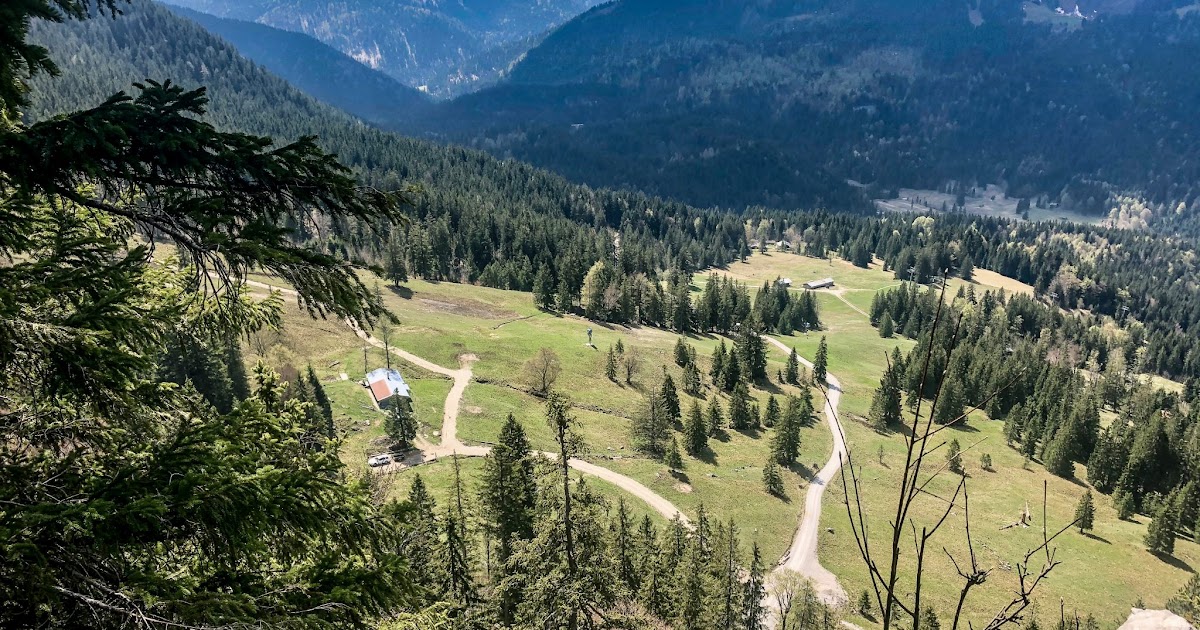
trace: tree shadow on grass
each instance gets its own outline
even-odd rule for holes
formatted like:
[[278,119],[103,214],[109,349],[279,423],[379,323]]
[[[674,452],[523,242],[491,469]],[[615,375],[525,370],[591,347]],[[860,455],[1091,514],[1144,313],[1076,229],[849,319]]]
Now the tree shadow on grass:
[[1160,560],[1167,564],[1190,573],[1194,572],[1191,566],[1185,561],[1173,555],[1163,554],[1153,551],[1150,552]]
[[398,286],[390,285],[389,289],[391,293],[402,299],[408,300],[412,299],[414,293],[412,289],[406,286]]
[[718,458],[714,450],[710,447],[705,447],[702,451],[695,456],[695,459],[710,465],[717,465],[718,461]]
[[686,484],[690,485],[690,478],[688,474],[682,470],[675,469],[668,471],[670,475],[675,481]]
[[[968,423],[960,422],[949,427],[949,430],[965,433],[979,433],[981,430]],[[934,427],[943,426],[934,423]]]
[[787,394],[787,391],[783,389],[777,384],[767,379],[767,380],[755,383],[755,387],[772,395],[783,396]]
[[1089,531],[1082,534],[1087,538],[1109,545],[1113,544],[1110,541]]
[[751,426],[744,429],[733,429],[743,435],[752,439],[757,439],[762,436],[763,429],[759,427],[755,427]]
[[720,429],[713,434],[708,437],[712,440],[716,440],[722,443],[728,443],[731,438],[730,434],[724,429]]
[[811,482],[816,476],[819,469],[814,469],[807,465],[798,463],[787,466],[788,470],[798,475],[802,478]]
[[1066,480],[1068,480],[1073,484],[1083,489],[1091,489],[1088,485],[1081,480],[1073,476]]

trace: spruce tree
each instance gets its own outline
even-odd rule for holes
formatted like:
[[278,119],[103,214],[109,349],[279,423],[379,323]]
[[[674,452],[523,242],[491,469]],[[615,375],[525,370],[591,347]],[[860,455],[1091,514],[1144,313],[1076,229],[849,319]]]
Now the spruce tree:
[[934,609],[930,606],[926,606],[921,613],[921,619],[920,628],[923,630],[941,630],[940,621]]
[[1047,471],[1057,476],[1068,479],[1074,478],[1074,463],[1071,457],[1074,445],[1070,442],[1072,435],[1065,426],[1047,446],[1044,462]]
[[674,349],[674,362],[680,367],[685,367],[691,363],[691,355],[689,351],[688,346],[683,337],[678,337]]
[[741,622],[743,630],[765,630],[764,621],[766,614],[761,603],[766,598],[766,585],[761,554],[756,541],[752,544],[751,560],[747,574],[747,578],[743,584],[743,591],[742,602],[743,608]]
[[800,378],[800,366],[797,352],[793,346],[788,357],[784,374],[784,380],[787,384],[798,385]]
[[668,439],[671,435],[671,421],[659,396],[652,396],[645,401],[641,411],[634,416],[631,422],[631,436],[633,445],[641,452],[655,457],[660,457],[665,454]]
[[665,465],[672,471],[678,471],[684,469],[684,464],[676,437],[672,436],[667,448],[664,458]]
[[621,589],[609,547],[605,543],[608,537],[602,525],[604,502],[582,479],[571,482],[570,461],[586,447],[576,428],[578,421],[571,413],[570,401],[561,393],[551,392],[546,401],[546,421],[558,447],[556,460],[553,464],[556,491],[542,493],[534,526],[535,538],[517,550],[510,562],[515,569],[513,579],[504,580],[497,589],[502,593],[519,585],[522,596],[515,625],[523,627],[579,628],[581,616],[592,610],[604,610],[612,606]]
[[555,293],[556,308],[559,312],[568,313],[573,309],[574,297],[565,278],[561,278]]
[[680,586],[679,601],[679,612],[675,626],[683,630],[706,630],[711,627],[706,621],[704,601],[705,597],[705,579],[708,575],[705,558],[706,551],[699,536],[693,536],[686,553],[686,560],[678,566],[677,579]]
[[671,571],[665,554],[659,543],[657,532],[649,516],[645,514],[638,529],[639,575],[640,587],[636,594],[636,599],[650,612],[660,618],[667,618],[671,616],[669,608],[671,600],[668,596],[669,586],[672,580]]
[[787,466],[794,465],[799,455],[801,430],[806,422],[806,406],[804,398],[789,396],[784,412],[772,438],[771,451],[773,457],[780,465]]
[[1078,527],[1081,534],[1088,530],[1093,529],[1095,514],[1095,510],[1092,493],[1089,489],[1081,497],[1077,505],[1074,516]]
[[710,565],[710,572],[716,579],[715,588],[711,589],[708,606],[714,619],[713,627],[722,630],[742,630],[741,621],[744,608],[742,600],[745,591],[741,582],[743,569],[741,565],[738,531],[734,521],[731,517],[727,523],[719,525],[714,540],[714,551]]
[[715,394],[709,401],[706,412],[705,421],[705,426],[709,437],[714,437],[724,428],[725,422],[719,400]]
[[170,336],[163,356],[159,359],[157,379],[164,382],[172,382],[180,385],[189,384],[210,404],[220,413],[227,414],[232,410],[235,402],[234,386],[228,371],[227,351],[196,337],[189,331],[182,331]]
[[1168,555],[1173,555],[1176,531],[1178,527],[1176,510],[1172,501],[1164,501],[1155,514],[1147,530],[1144,540],[1147,549],[1157,554]]
[[498,558],[502,563],[511,555],[512,547],[517,540],[526,540],[532,537],[536,484],[532,454],[524,428],[510,412],[501,430],[497,442],[485,459],[481,479],[480,495],[483,516],[492,537],[499,545]]
[[633,529],[632,521],[624,496],[618,499],[617,513],[610,525],[610,544],[615,560],[617,571],[617,577],[628,591],[635,594],[639,591],[642,577],[637,567],[639,550]]
[[961,452],[961,447],[957,439],[953,439],[948,445],[947,458],[948,470],[956,474],[964,474]]
[[661,401],[669,419],[673,422],[678,422],[681,417],[681,410],[679,396],[673,379],[664,366],[664,373],[659,394]]
[[776,426],[781,419],[781,408],[775,396],[771,395],[768,399],[767,404],[762,417],[762,425],[768,428],[772,428]]
[[698,402],[693,400],[685,426],[685,447],[688,454],[693,457],[700,457],[707,449],[708,431]]
[[415,473],[408,495],[408,502],[412,506],[413,516],[407,528],[405,555],[407,560],[414,566],[427,567],[426,570],[415,572],[414,577],[418,585],[424,589],[434,598],[440,597],[444,580],[439,571],[440,533],[436,515],[436,504],[419,473]]
[[759,381],[766,380],[767,359],[766,344],[762,337],[762,323],[753,314],[743,325],[735,342],[733,354],[738,357],[744,380]]
[[864,589],[860,594],[857,604],[857,611],[863,618],[871,618],[872,606],[868,591]]
[[975,269],[972,257],[966,256],[960,266],[959,274],[962,279],[969,282],[973,280],[974,269]]
[[396,396],[388,408],[384,426],[386,434],[399,448],[406,449],[411,447],[416,436],[417,430],[417,422],[409,407],[408,402],[400,399]]
[[605,375],[611,382],[616,382],[618,373],[618,365],[616,353],[613,347],[610,345],[607,355],[605,367]]
[[441,568],[445,580],[444,589],[459,606],[469,606],[477,601],[478,595],[474,582],[468,519],[463,499],[463,489],[459,459],[452,457],[454,474],[454,493],[451,504],[447,506],[447,512],[443,520],[443,544],[441,554]]
[[934,422],[940,425],[947,425],[954,423],[962,424],[966,422],[965,414],[965,396],[961,385],[958,379],[948,375],[937,401],[937,407],[934,411]]
[[553,309],[555,304],[555,293],[553,281],[549,266],[543,263],[539,268],[534,280],[533,291],[536,307],[547,310]]
[[[245,400],[250,397],[249,381],[239,340],[233,339],[226,344],[225,365],[230,381],[234,398],[239,401]],[[329,416],[332,422],[332,412]]]
[[767,462],[763,470],[763,482],[765,490],[770,494],[777,497],[783,498],[785,494],[783,479],[774,457],[769,457]]
[[684,367],[683,382],[683,389],[686,394],[693,397],[701,397],[703,385],[701,373],[694,362],[690,362]]
[[[1192,573],[1189,579],[1176,595],[1167,601],[1166,608],[1172,612],[1183,617],[1192,623],[1196,623],[1200,618],[1200,573]],[[1095,625],[1098,630],[1098,624]]]
[[828,357],[828,347],[826,337],[822,335],[813,363],[813,379],[815,383],[824,384],[827,379]]
[[724,382],[725,364],[727,357],[727,350],[723,338],[718,345],[714,348],[711,364],[710,376],[714,384],[720,384],[722,387]]
[[883,431],[902,422],[901,388],[897,366],[889,365],[886,369],[878,387],[874,394],[869,414],[872,426],[877,430]]
[[885,338],[890,338],[894,336],[894,324],[890,314],[886,312],[883,315],[878,328],[880,337]]
[[733,392],[737,386],[743,382],[743,373],[737,353],[730,353],[726,359],[721,377],[722,388],[727,392]]
[[1130,520],[1135,513],[1136,508],[1133,496],[1130,492],[1122,490],[1117,490],[1113,495],[1113,503],[1119,520]]
[[744,431],[750,428],[752,422],[751,417],[750,403],[748,390],[744,383],[739,383],[734,387],[729,404],[729,421],[732,428],[739,431]]
[[332,439],[336,438],[336,430],[334,424],[333,414],[331,402],[313,368],[310,363],[307,368],[305,377],[312,395],[314,403],[319,410],[325,434],[328,439]]
[[465,528],[463,523],[453,509],[449,509],[442,520],[442,542],[439,558],[439,571],[444,580],[441,588],[453,601],[460,605],[469,605],[476,600],[476,593],[471,572],[469,542],[464,535]]

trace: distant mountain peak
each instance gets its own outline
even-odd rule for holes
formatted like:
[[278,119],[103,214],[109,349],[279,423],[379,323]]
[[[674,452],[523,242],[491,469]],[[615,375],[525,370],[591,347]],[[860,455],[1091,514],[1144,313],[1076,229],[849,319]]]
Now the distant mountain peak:
[[336,3],[322,0],[167,0],[172,4],[220,17],[250,21],[290,31],[305,33],[382,72],[412,87],[422,87],[436,96],[447,97],[493,81],[541,35],[597,4],[598,0],[348,0]]

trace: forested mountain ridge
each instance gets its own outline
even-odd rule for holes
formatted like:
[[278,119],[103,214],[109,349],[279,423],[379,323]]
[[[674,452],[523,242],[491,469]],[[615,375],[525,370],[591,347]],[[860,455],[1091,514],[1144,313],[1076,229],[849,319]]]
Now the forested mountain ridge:
[[[1089,313],[1091,325],[1104,326],[1104,317],[1117,319],[1130,330],[1114,343],[1138,354],[1139,369],[1182,378],[1200,375],[1200,347],[1194,335],[1200,320],[1193,241],[1123,231],[1047,224],[1018,225],[956,214],[935,218],[900,215],[881,218],[752,209],[740,215],[665,202],[641,194],[589,189],[524,164],[497,160],[479,152],[438,146],[379,131],[315,101],[238,55],[231,47],[159,5],[138,1],[118,20],[103,19],[34,28],[35,40],[49,44],[61,62],[63,77],[37,79],[31,116],[35,118],[97,101],[137,79],[170,77],[189,85],[207,84],[212,101],[210,119],[223,128],[270,134],[284,140],[314,133],[370,186],[396,190],[409,183],[421,184],[408,225],[394,230],[355,224],[344,239],[314,238],[326,249],[379,264],[397,281],[409,274],[431,279],[478,283],[493,287],[529,290],[567,310],[579,305],[601,320],[673,326],[686,331],[695,325],[686,309],[676,309],[689,273],[730,261],[748,252],[748,240],[787,240],[801,252],[820,257],[833,250],[861,266],[877,256],[899,277],[928,281],[941,270],[958,274],[976,264],[1033,285],[1044,300]],[[598,310],[585,289],[589,274],[601,281],[590,284],[613,290]]]
[[174,0],[170,3],[222,17],[257,22],[282,29],[306,33],[368,65],[414,87],[423,87],[433,94],[444,97],[490,83],[525,50],[520,46],[594,5],[594,0],[537,0],[533,1],[493,0],[449,1],[404,0],[397,2],[366,0],[323,2],[313,0]]
[[844,180],[863,183],[869,196],[886,197],[899,187],[941,189],[954,185],[1001,184],[1011,198],[1040,198],[1095,215],[1108,212],[1110,194],[1127,193],[1160,204],[1197,206],[1198,84],[1190,61],[1200,50],[1200,20],[1195,13],[1172,11],[1188,2],[1108,3],[1089,19],[1061,16],[1044,4],[991,0],[968,7],[956,2],[737,2],[698,0],[670,3],[623,0],[597,7],[556,30],[509,73],[502,84],[444,105],[425,127],[448,138],[535,163],[592,185],[629,186],[701,205],[846,206],[858,191]]
[[431,104],[431,99],[417,90],[365,65],[305,34],[286,31],[251,22],[221,18],[180,7],[170,7],[173,12],[198,23],[210,32],[233,44],[239,52],[313,97],[375,124],[392,125],[413,116]]
[[[144,78],[171,79],[185,85],[206,85],[211,103],[207,118],[220,128],[269,135],[281,140],[311,135],[353,169],[365,184],[392,191],[417,183],[424,191],[414,196],[413,221],[406,229],[416,249],[408,253],[412,271],[426,277],[529,290],[540,266],[547,265],[578,292],[586,272],[598,258],[614,255],[615,234],[620,233],[622,270],[627,273],[650,273],[684,259],[690,267],[728,262],[746,247],[741,220],[631,193],[617,193],[573,185],[556,176],[522,164],[497,160],[483,153],[413,140],[375,129],[309,97],[239,55],[236,49],[158,4],[140,0],[125,8],[120,19],[101,18],[58,25],[35,23],[31,38],[55,51],[63,75],[59,78],[38,77],[29,114],[33,119],[91,104]],[[350,240],[323,243],[327,248],[372,258],[387,244],[372,225],[360,225]]]

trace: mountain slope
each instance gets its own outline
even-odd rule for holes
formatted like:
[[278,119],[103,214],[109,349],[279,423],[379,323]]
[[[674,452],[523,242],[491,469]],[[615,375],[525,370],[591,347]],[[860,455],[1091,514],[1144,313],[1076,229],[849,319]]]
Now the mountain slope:
[[1000,183],[1010,196],[1057,202],[1083,212],[1104,213],[1109,195],[1124,191],[1159,202],[1195,202],[1200,178],[1200,85],[1190,61],[1200,55],[1200,14],[1181,18],[1170,9],[1186,1],[1083,3],[1083,9],[1124,11],[1044,22],[1051,7],[1012,0],[980,0],[973,8],[952,0],[829,0],[738,2],[731,0],[621,0],[592,9],[554,32],[518,64],[500,85],[445,105],[425,126],[433,133],[550,168],[594,185],[630,186],[700,204],[796,206],[847,203],[846,179],[864,183],[872,196],[887,196],[900,187],[950,190],[989,183]]
[[63,73],[59,78],[40,76],[34,81],[29,119],[41,119],[60,112],[91,106],[135,81],[172,79],[185,87],[205,85],[210,99],[207,120],[220,128],[270,136],[282,141],[310,135],[352,169],[363,184],[393,190],[415,183],[423,190],[413,197],[412,222],[398,231],[384,226],[358,226],[354,239],[329,243],[312,234],[321,246],[382,264],[385,246],[395,244],[406,256],[410,271],[427,279],[477,282],[496,287],[529,290],[540,267],[577,293],[585,275],[596,259],[614,256],[614,234],[619,233],[623,273],[655,275],[663,267],[683,260],[698,267],[727,263],[747,247],[741,219],[630,193],[590,189],[524,164],[498,160],[481,152],[439,146],[379,130],[315,100],[241,56],[230,45],[160,5],[143,0],[134,0],[119,19],[94,19],[61,25],[33,24],[31,39],[48,47]]
[[175,13],[198,23],[210,32],[233,44],[240,53],[312,96],[366,120],[385,125],[394,125],[428,107],[430,100],[423,94],[376,70],[372,69],[307,35],[286,31],[255,23],[218,17],[179,7],[170,7]]
[[172,4],[223,17],[252,21],[291,31],[303,32],[411,86],[422,87],[439,97],[465,92],[491,82],[525,49],[498,56],[497,51],[507,53],[512,46],[533,38],[566,21],[597,3],[593,0],[396,0],[355,0],[335,2],[312,0],[170,0]]

